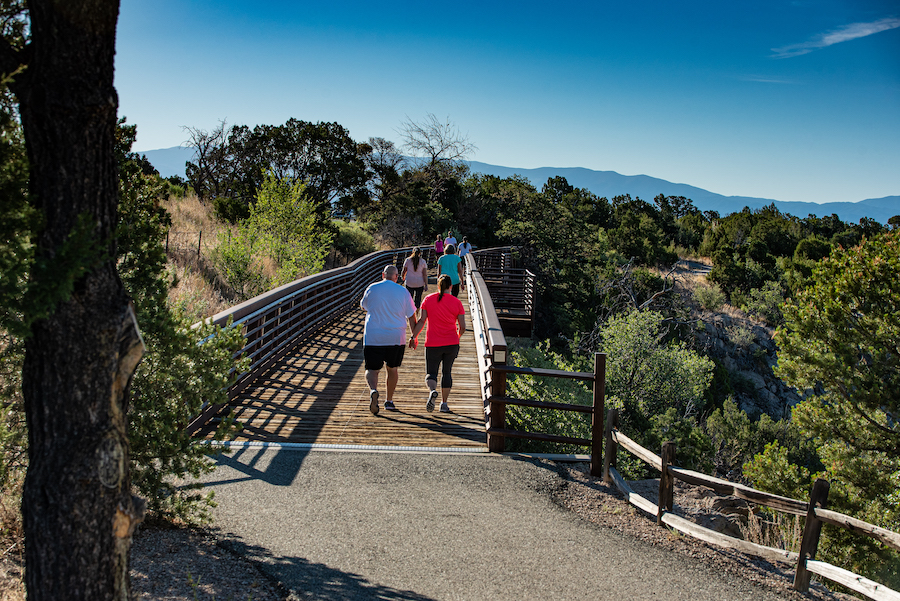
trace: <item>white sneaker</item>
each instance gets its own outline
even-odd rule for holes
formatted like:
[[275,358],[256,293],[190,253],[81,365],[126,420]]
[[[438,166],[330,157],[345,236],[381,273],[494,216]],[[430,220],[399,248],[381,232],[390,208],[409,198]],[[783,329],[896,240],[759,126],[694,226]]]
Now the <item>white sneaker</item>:
[[426,405],[426,410],[431,413],[435,407],[435,402],[438,395],[438,390],[434,390],[430,392]]

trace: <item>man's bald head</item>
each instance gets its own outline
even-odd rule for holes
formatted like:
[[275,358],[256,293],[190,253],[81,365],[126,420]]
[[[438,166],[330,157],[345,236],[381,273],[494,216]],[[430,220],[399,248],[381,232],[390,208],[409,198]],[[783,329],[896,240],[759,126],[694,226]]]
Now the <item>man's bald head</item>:
[[382,274],[382,278],[391,280],[396,281],[399,274],[396,266],[392,265],[387,265],[383,270]]

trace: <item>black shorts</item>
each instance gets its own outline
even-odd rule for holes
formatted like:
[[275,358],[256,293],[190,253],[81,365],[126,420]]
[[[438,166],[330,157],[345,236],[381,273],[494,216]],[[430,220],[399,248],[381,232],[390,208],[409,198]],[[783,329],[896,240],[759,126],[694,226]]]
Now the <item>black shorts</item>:
[[385,363],[389,368],[396,368],[401,366],[405,351],[406,345],[397,345],[393,346],[364,346],[364,355],[365,369],[375,371],[380,370]]

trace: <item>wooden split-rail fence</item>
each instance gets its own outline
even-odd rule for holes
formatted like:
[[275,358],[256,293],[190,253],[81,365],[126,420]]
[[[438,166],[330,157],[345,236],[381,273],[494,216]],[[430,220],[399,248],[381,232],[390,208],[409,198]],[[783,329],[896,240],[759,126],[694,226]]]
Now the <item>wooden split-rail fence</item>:
[[[872,538],[893,549],[900,550],[900,534],[825,508],[828,492],[828,481],[817,480],[808,502],[782,497],[675,466],[675,443],[664,443],[660,456],[644,448],[618,430],[618,413],[612,409],[607,416],[604,408],[606,355],[596,354],[593,372],[570,372],[509,365],[506,335],[530,335],[534,323],[535,275],[517,265],[514,249],[508,247],[471,252],[464,260],[466,285],[478,378],[478,396],[483,414],[482,441],[490,452],[504,452],[506,438],[520,438],[586,446],[590,452],[590,473],[614,484],[632,504],[657,518],[657,522],[710,543],[767,559],[796,563],[794,588],[806,592],[813,573],[878,601],[900,601],[900,594],[883,585],[814,558],[823,524],[844,528]],[[211,318],[217,325],[243,328],[245,343],[236,355],[250,358],[250,367],[238,376],[229,391],[230,402],[239,401],[243,392],[264,380],[275,365],[357,308],[367,285],[378,280],[386,263],[401,267],[412,248],[375,252],[342,267],[310,276],[251,299]],[[768,547],[706,529],[673,513],[674,478],[806,519],[799,553]],[[591,414],[591,438],[564,437],[548,433],[513,430],[506,426],[506,408],[512,405]],[[506,394],[507,377],[519,375],[573,379],[588,383],[594,392],[591,406],[511,398]],[[656,504],[635,493],[614,467],[620,447],[661,471],[659,494]],[[223,405],[206,406],[188,428],[193,433],[202,433],[204,426],[227,407]],[[426,261],[434,262],[433,248],[422,246]],[[419,427],[435,428],[435,424],[420,422]]]

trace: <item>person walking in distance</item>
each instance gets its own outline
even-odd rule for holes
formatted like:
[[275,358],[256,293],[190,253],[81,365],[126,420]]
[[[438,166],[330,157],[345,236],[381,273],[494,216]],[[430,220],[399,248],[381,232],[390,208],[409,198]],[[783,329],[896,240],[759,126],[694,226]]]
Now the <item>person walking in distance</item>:
[[458,247],[458,253],[461,258],[463,258],[472,251],[472,246],[468,241],[468,237],[464,236],[462,241]]
[[382,280],[367,287],[360,303],[361,308],[366,311],[363,340],[366,381],[370,390],[370,411],[376,416],[379,411],[379,400],[378,383],[380,370],[385,365],[387,373],[385,410],[397,410],[392,399],[399,379],[399,368],[404,357],[407,323],[411,330],[416,326],[416,308],[410,295],[398,282],[399,273],[395,265],[387,265],[382,271]]
[[454,297],[458,297],[463,275],[462,259],[456,254],[454,246],[450,245],[446,245],[444,249],[444,253],[438,260],[438,276],[445,274],[450,277],[452,285],[452,293]]
[[408,344],[409,348],[416,348],[418,341],[418,335],[427,322],[425,342],[426,382],[429,392],[425,410],[430,412],[434,410],[438,395],[437,380],[439,368],[441,372],[441,412],[451,412],[447,402],[452,385],[452,366],[459,353],[461,336],[465,331],[464,307],[461,301],[454,296],[447,294],[452,285],[450,276],[445,274],[438,277],[438,292],[428,295],[424,300],[421,307],[421,317],[414,327]]
[[444,246],[450,245],[454,245],[454,250],[457,246],[457,239],[453,234],[452,230],[448,230],[447,236],[444,240]]
[[444,253],[444,248],[445,244],[440,233],[436,235],[436,238],[434,244],[435,253],[439,256]]
[[421,252],[420,248],[416,247],[408,258],[404,262],[401,274],[405,286],[409,293],[413,298],[417,311],[421,304],[423,292],[427,291],[428,283],[427,265],[425,260],[421,258]]

